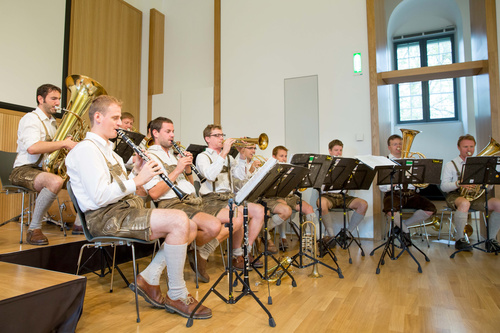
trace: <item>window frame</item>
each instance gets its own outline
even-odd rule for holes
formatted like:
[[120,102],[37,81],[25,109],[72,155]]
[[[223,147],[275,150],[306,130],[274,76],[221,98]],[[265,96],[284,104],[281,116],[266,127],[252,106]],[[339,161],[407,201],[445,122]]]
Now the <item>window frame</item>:
[[[401,120],[399,96],[399,84],[395,84],[395,94],[396,98],[395,102],[396,106],[396,120],[397,124],[422,123],[427,123],[442,122],[455,121],[459,120],[458,99],[458,78],[452,78],[453,82],[454,96],[454,117],[451,118],[430,119],[430,106],[429,81],[415,81],[420,82],[422,93],[422,104],[423,120]],[[427,50],[427,42],[433,40],[445,38],[449,38],[451,42],[452,58],[452,63],[456,63],[455,37],[455,33],[439,33],[441,34],[429,35],[422,34],[418,37],[400,39],[393,41],[394,62],[394,66],[398,71],[398,64],[397,51],[398,45],[418,42],[420,50],[420,61],[421,67],[428,67]]]

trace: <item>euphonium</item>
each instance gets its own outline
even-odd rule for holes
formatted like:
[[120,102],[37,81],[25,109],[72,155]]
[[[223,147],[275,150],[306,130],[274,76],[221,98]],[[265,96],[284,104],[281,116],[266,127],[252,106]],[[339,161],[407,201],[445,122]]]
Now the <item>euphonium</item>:
[[[98,96],[107,94],[106,90],[96,81],[88,77],[81,75],[71,75],[66,78],[66,85],[70,93],[69,101],[65,110],[66,111],[60,124],[52,141],[60,141],[64,140],[70,135],[73,141],[81,141],[84,137],[88,129],[84,122],[83,117],[90,106],[91,102]],[[43,171],[50,172],[56,174],[65,179],[67,178],[65,160],[67,153],[67,149],[60,149],[44,156],[43,165]]]
[[[461,196],[462,196],[469,201],[475,200],[482,196],[484,189],[481,189],[481,185],[476,185],[474,189],[461,188]],[[500,150],[500,144],[496,142],[493,138],[491,138],[489,144],[480,151],[476,156],[492,156],[497,154]]]
[[[402,148],[401,157],[402,159],[411,158],[425,158],[427,157],[423,154],[419,152],[411,152],[411,146],[415,137],[420,131],[416,130],[406,129],[400,129],[402,133]],[[424,183],[426,184],[413,184],[415,187],[424,188],[428,187],[429,184]]]
[[260,138],[245,138],[241,139],[239,138],[235,138],[235,142],[234,142],[233,146],[237,147],[241,147],[243,148],[254,144],[258,145],[261,150],[265,150],[267,148],[269,141],[268,136],[266,133],[262,133],[259,137]]
[[[311,221],[306,221],[301,225],[302,231],[302,252],[308,253],[307,252],[311,253],[311,257],[315,259],[317,258],[318,248],[317,250],[316,229],[316,225]],[[313,271],[307,276],[314,278],[318,278],[322,277],[318,270],[318,265],[316,261],[313,265]],[[311,226],[310,234],[307,234],[306,231],[307,226]]]

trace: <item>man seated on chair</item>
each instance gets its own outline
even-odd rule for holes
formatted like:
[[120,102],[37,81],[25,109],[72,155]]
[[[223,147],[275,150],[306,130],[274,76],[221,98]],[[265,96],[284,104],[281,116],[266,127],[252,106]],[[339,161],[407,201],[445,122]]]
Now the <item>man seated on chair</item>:
[[134,131],[134,125],[133,127],[134,121],[134,117],[131,113],[127,112],[123,112],[121,118],[122,123],[121,128],[127,131]]
[[[408,184],[407,188],[401,189],[400,185],[394,185],[393,206],[391,206],[391,189],[390,185],[380,185],[379,189],[385,193],[383,201],[383,211],[389,219],[391,216],[391,208],[394,207],[394,222],[396,227],[396,233],[402,232],[402,238],[407,247],[411,245],[411,240],[408,227],[422,222],[437,212],[435,205],[428,199],[417,193],[417,188],[411,184]],[[402,137],[396,134],[389,136],[387,142],[390,154],[386,157],[393,160],[402,158]],[[401,223],[400,212],[399,214],[400,200],[402,208],[416,209],[412,216],[405,220]]]
[[51,141],[56,133],[56,120],[54,116],[60,104],[61,94],[61,89],[51,84],[45,84],[37,88],[36,98],[38,105],[36,109],[22,117],[19,123],[17,145],[17,155],[10,178],[12,184],[28,188],[33,191],[39,192],[26,238],[27,243],[34,245],[48,245],[48,240],[41,230],[43,218],[56,198],[64,183],[63,179],[58,175],[42,171],[42,161],[45,153],[51,153],[63,148],[70,151],[76,144],[71,137],[61,141]]
[[[328,212],[333,209],[342,209],[344,204],[343,197],[340,190],[335,190],[321,194],[321,208],[323,221],[328,234],[331,237],[335,237],[334,224],[332,215]],[[346,193],[345,200],[346,208],[354,210],[349,222],[348,231],[352,234],[363,219],[366,213],[368,206],[367,202],[363,199],[357,197],[351,196]],[[330,156],[337,157],[342,157],[343,151],[343,142],[337,139],[330,141],[328,148]],[[345,235],[346,239],[348,239],[349,235]]]
[[[469,209],[473,209],[479,211],[484,211],[485,207],[485,197],[484,193],[480,196],[476,198],[471,197],[472,201],[466,199],[462,190],[469,190],[473,191],[477,185],[460,185],[459,182],[463,166],[467,157],[474,155],[476,142],[474,136],[467,134],[459,137],[457,145],[459,152],[459,156],[447,163],[443,169],[441,184],[441,191],[447,192],[446,199],[447,204],[451,209],[456,210],[453,215],[453,222],[456,228],[455,247],[458,250],[471,250],[471,246],[464,236],[464,229],[466,225]],[[500,200],[496,198],[488,198],[489,222],[490,238],[493,238],[492,243],[498,248],[500,248],[499,242],[495,239],[500,229]],[[487,244],[487,250],[490,251],[494,250],[491,245]]]
[[[161,172],[161,168],[154,159],[146,163],[138,157],[131,174],[131,179],[126,175],[123,159],[112,150],[113,144],[108,140],[115,137],[121,124],[121,102],[112,96],[103,95],[94,99],[88,111],[91,123],[91,131],[87,133],[86,138],[75,147],[66,158],[67,171],[74,194],[84,213],[89,231],[94,236],[115,236],[148,240],[166,238],[150,264],[137,277],[138,293],[149,303],[156,307],[188,317],[198,302],[188,292],[183,275],[187,246],[196,236],[196,225],[188,219],[186,213],[176,209],[144,209],[143,200],[133,194],[137,187],[145,184]],[[163,296],[160,287],[160,277],[167,266],[168,292]],[[193,317],[198,319],[211,318],[211,310],[202,305]],[[135,290],[133,283],[130,288]]]
[[[262,201],[266,203],[270,218],[267,226],[269,231],[264,231],[268,241],[268,251],[272,253],[278,253],[278,250],[271,238],[269,232],[274,230],[276,226],[281,226],[283,222],[289,219],[292,213],[292,209],[287,204],[284,199],[275,197],[276,198],[263,198]],[[245,173],[241,175],[244,178],[242,184],[249,180],[262,164],[258,159],[254,161],[254,157],[256,150],[256,144],[249,144],[239,149],[239,159],[245,160]],[[264,239],[263,239],[257,243],[260,244],[259,250],[263,251]]]
[[[196,167],[200,173],[207,180],[200,186],[200,194],[203,198],[204,206],[203,211],[216,217],[222,209],[228,206],[228,200],[234,197],[234,192],[233,188],[235,173],[238,179],[243,180],[245,171],[245,160],[240,159],[237,162],[229,153],[235,139],[230,138],[224,141],[224,135],[221,126],[212,124],[207,126],[203,132],[204,139],[208,146],[206,150],[198,155],[196,161]],[[258,236],[264,221],[264,210],[262,206],[254,203],[248,203],[248,215],[249,219],[248,228],[248,250],[250,263],[257,267],[262,267],[262,262],[258,261],[254,262],[251,250],[254,242]],[[243,239],[243,228],[233,231],[233,267],[238,270],[242,270],[244,266],[244,262],[242,245]],[[239,215],[243,216],[243,206],[236,207]],[[218,239],[220,242],[224,239]]]
[[[197,252],[197,262],[200,282],[209,282],[210,278],[206,270],[208,256],[218,245],[218,239],[225,239],[228,234],[228,228],[221,227],[221,223],[229,223],[229,208],[222,208],[215,217],[202,211],[202,198],[197,197],[191,167],[193,163],[191,153],[187,151],[183,152],[186,157],[173,155],[174,127],[173,123],[169,118],[159,117],[152,121],[151,128],[154,144],[148,150],[150,157],[156,160],[162,167],[163,173],[183,191],[190,195],[181,202],[174,192],[159,176],[156,176],[144,186],[152,199],[158,204],[158,208],[180,209],[185,212],[188,216],[197,226],[198,230],[196,238]],[[191,267],[195,271],[194,249],[189,249],[188,256]],[[233,218],[233,227],[239,230],[242,226],[242,217]],[[217,237],[216,241],[209,242]]]
[[[316,226],[317,233],[319,232],[318,225],[318,220],[313,207],[306,201],[302,199],[302,213],[305,218],[305,221],[309,221],[313,222]],[[283,163],[287,163],[288,157],[288,149],[281,145],[280,145],[273,148],[272,155],[278,162]],[[292,211],[299,212],[300,210],[300,200],[299,196],[291,192],[286,198],[280,199],[288,205]],[[288,248],[288,244],[286,236],[286,226],[284,223],[279,226],[283,247],[284,249]]]

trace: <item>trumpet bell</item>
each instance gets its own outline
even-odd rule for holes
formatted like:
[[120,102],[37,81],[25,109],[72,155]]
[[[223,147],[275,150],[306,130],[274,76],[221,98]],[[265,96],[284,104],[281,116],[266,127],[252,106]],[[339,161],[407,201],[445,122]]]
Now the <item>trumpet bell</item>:
[[235,141],[234,146],[239,147],[245,147],[251,145],[258,145],[258,146],[261,150],[265,150],[268,147],[269,141],[268,135],[266,133],[262,133],[258,138],[253,138],[235,139]]

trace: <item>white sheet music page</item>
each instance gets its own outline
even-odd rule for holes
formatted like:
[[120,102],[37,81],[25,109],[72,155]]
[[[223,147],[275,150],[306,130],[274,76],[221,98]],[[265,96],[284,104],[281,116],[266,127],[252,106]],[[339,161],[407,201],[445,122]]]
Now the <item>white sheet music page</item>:
[[278,162],[277,160],[271,157],[267,161],[263,166],[258,169],[258,170],[242,188],[238,192],[235,198],[235,204],[240,205],[248,196],[252,191],[260,182],[264,177]]
[[360,161],[368,166],[372,169],[375,169],[375,167],[382,166],[390,166],[399,165],[385,156],[364,155],[361,156],[356,156],[354,157],[360,160]]

